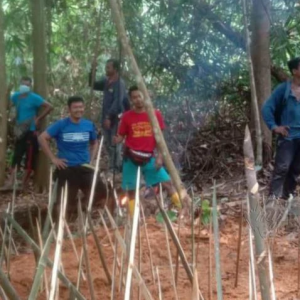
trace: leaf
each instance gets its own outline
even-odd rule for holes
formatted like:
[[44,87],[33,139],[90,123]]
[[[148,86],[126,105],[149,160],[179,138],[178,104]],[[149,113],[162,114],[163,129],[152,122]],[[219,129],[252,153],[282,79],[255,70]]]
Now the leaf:
[[[171,211],[167,211],[166,213],[168,216],[171,222],[173,222],[177,220],[177,216],[176,212],[169,210]],[[160,211],[156,216],[156,219],[158,223],[163,223],[164,221],[163,217]]]

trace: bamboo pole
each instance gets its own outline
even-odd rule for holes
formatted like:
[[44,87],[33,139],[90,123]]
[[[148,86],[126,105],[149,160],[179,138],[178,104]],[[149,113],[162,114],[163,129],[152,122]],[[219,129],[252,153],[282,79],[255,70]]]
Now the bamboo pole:
[[209,254],[208,261],[209,265],[208,272],[208,299],[211,300],[213,299],[213,292],[211,278],[212,280],[212,209],[210,212],[210,216],[209,233],[209,249],[208,256]]
[[[112,227],[115,231],[115,235],[118,240],[119,243],[122,248],[123,252],[124,250],[125,255],[127,255],[128,251],[126,244],[120,233],[116,224],[111,214],[106,206],[105,205],[105,210],[108,216]],[[133,273],[136,279],[143,289],[143,296],[144,296],[146,300],[153,300],[152,296],[149,291],[143,279],[139,273],[135,265],[132,265]]]
[[53,266],[51,282],[50,287],[50,291],[49,300],[54,300],[57,286],[57,276],[60,264],[61,258],[61,252],[63,239],[64,227],[65,214],[66,210],[68,193],[68,189],[67,184],[66,184],[61,196],[61,201],[60,214],[59,223],[55,253],[54,260],[54,266]]
[[194,265],[194,269],[193,271],[194,275],[193,280],[192,297],[192,300],[200,300],[199,293],[199,292],[198,275],[196,267]]
[[241,204],[241,211],[239,223],[238,243],[237,246],[237,255],[236,270],[236,274],[234,287],[236,288],[238,285],[239,266],[240,262],[241,246],[242,235],[243,219],[243,204]]
[[[164,162],[168,170],[176,189],[178,192],[181,201],[188,200],[187,194],[185,189],[184,189],[176,168],[173,162],[162,133],[157,119],[155,113],[154,108],[145,83],[128,40],[123,20],[121,15],[119,6],[116,0],[109,0],[109,4],[111,9],[113,19],[116,26],[118,37],[122,44],[123,48],[129,59],[132,71],[136,78],[136,81],[140,89],[145,97],[146,108],[153,130],[158,149],[159,149],[162,154]],[[190,204],[188,203],[182,203],[185,204]]]
[[251,92],[251,97],[252,109],[254,113],[255,126],[256,140],[256,164],[260,166],[262,166],[263,162],[263,142],[261,126],[260,119],[260,113],[258,105],[256,89],[253,65],[251,54],[250,38],[249,35],[247,15],[247,9],[246,0],[243,0],[243,8],[244,22],[245,32],[246,46],[248,63],[249,71],[250,82]]
[[85,264],[87,272],[87,276],[89,287],[91,299],[94,300],[96,299],[95,294],[95,292],[93,284],[93,280],[91,270],[91,268],[88,256],[87,242],[86,235],[84,228],[84,219],[81,204],[80,198],[78,201],[78,206],[79,222],[81,229],[81,234],[83,246],[83,255],[85,260]]
[[130,298],[130,293],[132,278],[132,266],[134,265],[135,249],[136,242],[136,238],[138,227],[139,220],[140,204],[139,192],[140,184],[140,179],[141,169],[142,168],[138,167],[137,176],[136,190],[135,199],[135,204],[133,220],[132,225],[131,238],[130,243],[129,262],[127,272],[125,290],[125,295],[124,300],[129,300]]
[[160,300],[164,299],[162,297],[162,293],[160,279],[159,272],[159,268],[157,265],[156,270],[157,278],[158,286],[159,296],[159,300]]
[[51,248],[51,244],[53,239],[53,228],[50,232],[50,233],[40,256],[39,262],[38,263],[36,272],[32,286],[30,294],[28,298],[28,300],[34,300],[37,298],[43,275],[46,265],[46,259],[48,256]]
[[269,269],[269,273],[271,286],[271,290],[272,300],[276,300],[276,295],[274,283],[274,279],[273,266],[271,250],[269,244],[268,246],[268,255]]
[[89,226],[93,235],[95,242],[96,246],[99,256],[101,262],[107,278],[109,284],[111,285],[112,281],[110,273],[108,269],[108,268],[103,250],[101,244],[93,226],[92,221],[90,214],[87,215],[88,218]]
[[[33,249],[36,252],[40,255],[41,254],[41,250],[37,244],[34,241],[24,230],[12,217],[9,213],[4,213],[4,217],[10,222],[16,231]],[[76,297],[80,300],[86,300],[83,296],[76,288],[72,283],[62,272],[58,271],[58,276],[59,278],[68,289],[73,292]],[[53,263],[50,259],[46,258],[46,263],[48,267],[53,268]]]
[[216,189],[216,185],[214,182],[213,199],[212,198],[213,206],[212,212],[213,220],[214,242],[215,257],[216,271],[217,291],[217,298],[218,300],[222,300],[223,299],[222,286],[222,279],[221,268],[220,253],[219,232],[218,217],[217,204]]
[[7,296],[10,300],[21,300],[21,299],[18,295],[11,283],[5,274],[2,267],[1,269],[0,267],[0,286],[4,291]]
[[263,211],[259,203],[259,192],[258,194],[259,186],[256,177],[255,167],[255,163],[251,139],[250,132],[248,126],[246,126],[244,144],[245,170],[247,182],[250,206],[250,219],[249,219],[252,231],[254,235],[255,241],[256,257],[259,257],[257,262],[259,277],[260,287],[260,291],[262,299],[266,300],[270,300],[270,293],[267,267],[266,260],[266,254],[264,238],[265,230],[265,225],[259,216],[262,216]]

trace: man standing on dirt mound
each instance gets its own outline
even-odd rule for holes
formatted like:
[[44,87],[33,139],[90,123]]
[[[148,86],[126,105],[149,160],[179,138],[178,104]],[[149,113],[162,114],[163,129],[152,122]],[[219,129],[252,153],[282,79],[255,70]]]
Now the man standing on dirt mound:
[[[135,193],[138,167],[141,166],[141,172],[146,182],[147,186],[154,186],[161,183],[163,187],[171,198],[172,202],[176,208],[181,209],[181,203],[179,197],[172,184],[170,177],[163,166],[162,154],[157,149],[157,153],[155,157],[154,151],[156,150],[156,143],[148,115],[145,109],[145,103],[144,96],[137,86],[132,86],[129,90],[129,96],[132,103],[133,109],[126,112],[122,116],[118,134],[114,139],[114,143],[119,144],[125,140],[122,179],[122,189],[128,193],[129,201],[129,213],[132,218],[134,213]],[[156,109],[155,113],[161,129],[163,130],[165,126],[161,112]]]
[[[68,182],[68,208],[67,213],[70,215],[77,210],[77,194],[79,189],[84,193],[85,206],[89,199],[94,174],[94,170],[91,164],[95,160],[98,143],[96,130],[94,124],[90,121],[82,118],[84,111],[84,101],[82,97],[78,96],[71,96],[68,100],[69,117],[55,122],[40,135],[39,140],[42,149],[56,167],[54,174],[54,179],[58,179],[58,190],[55,213],[57,218],[60,206],[59,202],[61,198],[60,193],[66,182]],[[106,188],[98,175],[95,191],[95,200],[100,201],[102,206],[104,205],[107,193]],[[58,152],[56,157],[51,150],[49,143],[52,138],[56,140]]]
[[[6,186],[1,189],[7,189],[12,188],[16,171],[18,167],[20,167],[24,156],[26,153],[25,166],[25,171],[22,183],[22,187],[25,188],[32,172],[35,168],[39,148],[37,138],[37,129],[41,120],[43,120],[50,112],[53,109],[51,104],[47,102],[39,95],[31,91],[32,87],[32,79],[29,77],[22,77],[20,84],[19,90],[12,95],[11,100],[16,109],[16,119],[14,127],[14,131],[15,145],[11,169],[11,172],[9,180]],[[38,115],[40,108],[44,108],[41,114]]]
[[[130,108],[129,102],[127,97],[125,84],[119,73],[120,69],[120,65],[118,61],[114,59],[109,59],[106,63],[105,71],[107,76],[98,81],[95,81],[93,86],[94,90],[103,91],[103,95],[102,116],[101,121],[102,133],[104,137],[104,141],[109,157],[109,171],[108,176],[111,177],[113,172],[120,172],[122,159],[121,154],[121,145],[113,145],[112,140],[117,132],[119,121],[119,117],[122,113]],[[89,86],[93,85],[92,84],[91,72],[89,78]]]
[[300,174],[300,57],[292,59],[288,62],[288,66],[293,78],[291,81],[287,81],[281,84],[275,89],[270,97],[265,103],[262,109],[262,116],[269,129],[273,131],[278,136],[277,141],[275,161],[275,166],[272,179],[270,186],[270,195],[268,201],[268,203],[274,204],[278,199],[288,199],[289,195],[295,192],[297,182],[297,178]]

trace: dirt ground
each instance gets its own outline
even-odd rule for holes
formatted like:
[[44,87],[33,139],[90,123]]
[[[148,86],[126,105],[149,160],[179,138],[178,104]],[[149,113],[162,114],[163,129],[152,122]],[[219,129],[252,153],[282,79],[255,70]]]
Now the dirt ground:
[[[244,224],[242,238],[242,252],[241,256],[238,287],[234,288],[237,253],[238,225],[238,220],[230,216],[223,224],[220,229],[221,233],[220,241],[221,245],[221,263],[223,286],[223,299],[248,299],[248,272],[249,256],[247,223]],[[277,299],[296,299],[297,289],[298,255],[298,249],[296,245],[296,237],[284,235],[275,239],[274,254],[275,287]],[[148,218],[147,225],[154,263],[158,270],[161,285],[162,299],[175,299],[174,293],[171,283],[171,276],[167,252],[165,235],[162,225],[158,224],[154,218]],[[12,258],[11,277],[14,286],[22,299],[27,299],[30,291],[35,269],[34,257],[32,253],[26,253]],[[111,288],[106,279],[92,235],[88,239],[88,248],[96,297],[96,299],[110,299]],[[197,261],[197,266],[199,282],[199,287],[205,299],[208,299],[209,242],[207,229],[202,229],[200,237],[196,236],[196,244],[199,244],[199,253]],[[142,258],[141,273],[154,299],[159,299],[157,285],[153,283],[150,265],[150,259],[144,227],[141,226]],[[64,240],[62,259],[65,274],[74,284],[77,279],[78,262],[69,240]],[[191,299],[192,287],[182,265],[180,265],[178,284],[178,293],[179,299]],[[112,271],[113,261],[113,251],[105,232],[103,228],[99,228],[98,235],[103,245],[109,268]],[[180,240],[189,262],[191,262],[191,229],[187,226],[182,228]],[[90,299],[87,281],[81,281],[80,291],[86,298]],[[59,288],[59,299],[69,299],[68,289],[61,284]],[[138,284],[133,277],[133,288],[130,299],[138,299]],[[212,277],[213,299],[216,299],[216,288],[214,268],[214,255],[212,255],[213,268]],[[175,247],[169,237],[173,259],[175,265]],[[80,253],[81,245],[81,239],[75,239],[77,249]],[[123,299],[124,287],[121,294],[116,295],[115,299]],[[117,291],[119,287],[119,272],[116,273]],[[46,299],[45,293],[41,293],[38,299]],[[136,264],[138,264],[138,248],[136,248]],[[47,270],[49,279],[51,270]],[[54,246],[51,255],[53,257]]]

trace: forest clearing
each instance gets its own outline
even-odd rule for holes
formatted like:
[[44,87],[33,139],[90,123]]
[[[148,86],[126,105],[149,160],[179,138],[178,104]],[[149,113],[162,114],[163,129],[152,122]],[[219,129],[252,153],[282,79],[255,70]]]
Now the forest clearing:
[[300,164],[300,55],[298,50],[300,6],[297,0],[200,0],[94,0],[79,1],[71,0],[0,0],[0,299],[79,299],[128,299],[253,300],[300,299],[300,209],[299,186]]

